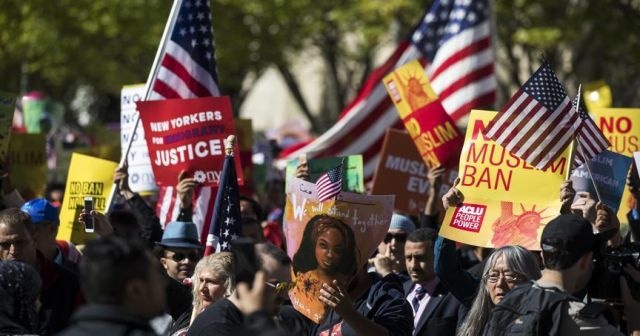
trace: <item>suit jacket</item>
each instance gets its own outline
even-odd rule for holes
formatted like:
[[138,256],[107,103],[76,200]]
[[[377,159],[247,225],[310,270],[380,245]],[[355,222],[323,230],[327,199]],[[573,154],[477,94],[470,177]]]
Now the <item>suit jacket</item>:
[[[458,327],[463,321],[466,316],[467,310],[446,288],[442,283],[438,283],[435,290],[423,312],[422,316],[420,316],[419,321],[415,328],[413,336],[431,335],[455,335]],[[404,282],[405,297],[410,294],[414,287],[410,279],[409,281]]]

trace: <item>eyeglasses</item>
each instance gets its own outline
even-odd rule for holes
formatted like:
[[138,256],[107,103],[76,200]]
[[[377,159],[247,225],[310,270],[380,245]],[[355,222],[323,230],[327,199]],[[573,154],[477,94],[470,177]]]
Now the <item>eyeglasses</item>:
[[384,243],[387,244],[391,242],[394,238],[398,243],[402,243],[406,242],[407,236],[407,234],[405,233],[387,233],[384,238]]
[[265,281],[265,284],[271,287],[276,289],[274,290],[278,293],[286,292],[294,288],[295,286],[295,282],[285,282],[287,281],[279,282],[275,282]]
[[171,259],[176,262],[179,262],[185,259],[189,259],[191,261],[199,261],[201,258],[200,254],[196,252],[192,252],[188,253],[175,253],[171,256],[166,258]]
[[499,282],[499,281],[502,277],[507,283],[512,284],[524,278],[525,277],[517,273],[511,272],[507,273],[503,272],[493,272],[488,274],[483,277],[487,282],[491,283],[495,283]]

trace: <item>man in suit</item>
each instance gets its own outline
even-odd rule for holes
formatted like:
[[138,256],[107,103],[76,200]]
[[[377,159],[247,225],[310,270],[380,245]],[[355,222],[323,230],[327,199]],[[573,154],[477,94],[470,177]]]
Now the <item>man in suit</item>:
[[457,327],[461,324],[466,314],[466,309],[440,282],[435,273],[433,266],[433,249],[435,240],[438,232],[430,228],[423,228],[415,231],[408,236],[405,246],[405,260],[410,279],[404,283],[406,299],[411,304],[414,314],[414,335],[455,335]]

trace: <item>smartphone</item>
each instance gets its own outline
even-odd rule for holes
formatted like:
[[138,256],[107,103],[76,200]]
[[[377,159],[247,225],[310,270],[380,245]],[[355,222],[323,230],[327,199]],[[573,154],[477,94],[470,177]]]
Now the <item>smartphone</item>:
[[247,283],[251,287],[253,283],[256,271],[258,270],[255,249],[255,241],[250,238],[243,237],[233,240],[231,250],[234,256],[235,264],[234,274],[236,283],[243,282]]
[[85,197],[84,200],[84,208],[83,212],[85,213],[85,232],[94,232],[95,226],[94,218],[91,214],[91,211],[94,209],[93,204],[94,202],[93,197]]

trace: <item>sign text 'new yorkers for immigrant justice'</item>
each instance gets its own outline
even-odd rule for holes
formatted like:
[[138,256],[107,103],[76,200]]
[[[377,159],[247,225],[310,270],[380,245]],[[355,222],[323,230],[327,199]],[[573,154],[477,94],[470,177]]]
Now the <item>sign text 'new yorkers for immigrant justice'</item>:
[[[209,97],[194,99],[174,99],[170,100],[138,102],[137,104],[144,129],[151,162],[156,180],[159,185],[176,185],[177,177],[182,170],[189,172],[198,182],[213,186],[218,185],[224,157],[224,140],[227,136],[235,133],[230,101],[228,97]],[[242,168],[240,162],[240,157],[236,144],[234,159],[236,163],[236,173],[240,184],[242,184]]]
[[569,147],[545,170],[538,170],[485,136],[483,131],[496,112],[473,110],[470,115],[464,146],[460,158],[459,174],[460,182],[457,187],[464,195],[464,203],[458,207],[448,208],[440,233],[444,237],[471,245],[487,247],[498,247],[506,245],[520,245],[532,250],[539,250],[539,236],[547,222],[558,215],[560,210],[559,189],[569,167]]

